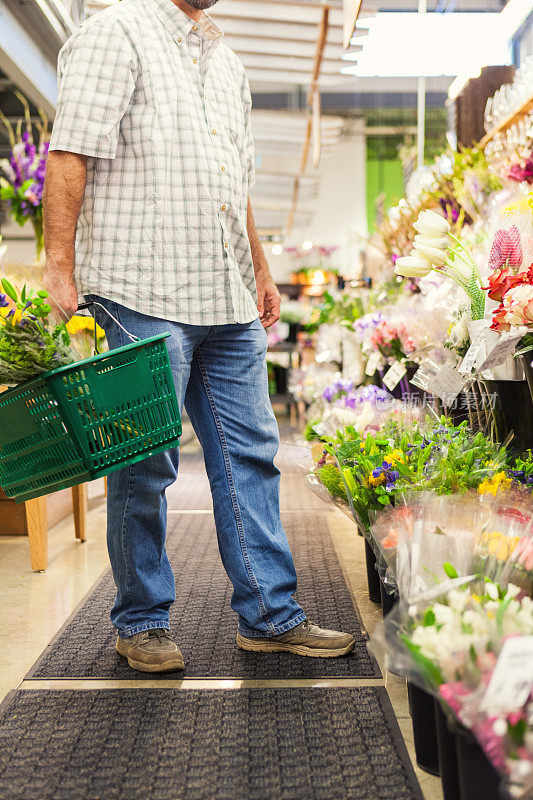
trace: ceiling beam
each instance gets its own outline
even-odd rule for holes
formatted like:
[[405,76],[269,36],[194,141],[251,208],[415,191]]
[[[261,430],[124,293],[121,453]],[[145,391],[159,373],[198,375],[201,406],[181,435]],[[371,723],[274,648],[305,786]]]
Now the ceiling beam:
[[[246,70],[250,83],[266,83],[282,86],[308,86],[311,79],[310,73],[303,71],[285,71],[277,69],[264,69],[248,67]],[[338,75],[321,75],[319,79],[320,86],[323,88],[327,86],[349,86],[351,82],[354,87],[356,82],[357,78],[353,75],[339,73]],[[350,66],[353,66],[354,62],[350,62]],[[347,87],[346,91],[350,91]]]
[[[245,68],[272,70],[278,70],[281,72],[296,72],[307,71],[311,72],[313,68],[313,60],[312,56],[303,58],[294,56],[290,51],[284,55],[262,54],[247,53],[239,52],[239,57]],[[341,80],[343,75],[339,72],[342,66],[348,66],[339,60],[333,61],[325,61],[322,65],[322,75],[338,75]]]
[[[319,3],[299,3],[296,10],[294,3],[282,3],[242,0],[230,0],[227,4],[224,0],[208,11],[216,20],[233,18],[253,20],[276,21],[281,21],[292,24],[296,23],[317,25],[321,22],[323,6]],[[331,9],[330,25],[334,27],[343,28],[344,18],[342,7]]]
[[[293,57],[298,58],[313,59],[316,45],[310,42],[294,40],[266,39],[261,36],[234,37],[233,35],[224,35],[224,42],[240,56],[244,53],[253,54],[278,55],[286,58]],[[325,49],[324,56],[325,60],[337,62],[337,69],[341,66],[340,62],[345,51],[341,45],[328,44]],[[360,45],[351,47],[350,51],[354,53],[361,52],[364,48]]]
[[54,116],[57,99],[57,86],[56,67],[44,55],[34,40],[26,31],[11,12],[7,8],[5,3],[0,3],[0,69],[20,90],[26,97],[39,107],[50,117]]

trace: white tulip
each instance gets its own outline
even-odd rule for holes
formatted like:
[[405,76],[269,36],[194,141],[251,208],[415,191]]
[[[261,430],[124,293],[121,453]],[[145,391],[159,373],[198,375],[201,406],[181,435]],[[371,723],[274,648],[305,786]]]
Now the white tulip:
[[422,234],[415,235],[414,243],[415,249],[419,245],[427,246],[443,250],[447,249],[448,245],[448,240],[443,237],[435,237]]
[[405,277],[425,277],[431,270],[431,264],[424,258],[415,253],[415,254],[405,257],[399,258],[396,262],[394,270],[395,274]]
[[420,243],[415,243],[415,253],[425,259],[435,266],[442,266],[446,263],[447,257],[446,251],[435,247],[431,247]]
[[439,214],[432,211],[424,211],[419,214],[418,220],[414,224],[414,228],[420,233],[432,237],[440,237],[450,232],[450,226],[447,220]]

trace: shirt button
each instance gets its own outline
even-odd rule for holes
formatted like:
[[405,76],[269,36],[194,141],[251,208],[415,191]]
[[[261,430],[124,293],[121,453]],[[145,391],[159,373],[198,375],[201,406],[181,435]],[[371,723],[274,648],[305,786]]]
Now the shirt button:
[[218,134],[217,133],[216,129],[212,129],[212,134],[214,135]]
[[227,207],[224,203],[222,206],[221,204],[221,210],[224,211],[225,211]]
[[178,38],[177,40],[179,44],[180,43],[182,42],[182,38]]
[[194,58],[193,61],[194,64],[198,63],[198,59],[196,58]]
[[193,31],[197,31],[198,30],[198,26],[193,26],[192,29]]
[[229,244],[228,242],[224,242],[224,248],[227,249],[229,248]]
[[226,168],[225,167],[224,165],[221,165],[220,168],[222,172],[224,172]]

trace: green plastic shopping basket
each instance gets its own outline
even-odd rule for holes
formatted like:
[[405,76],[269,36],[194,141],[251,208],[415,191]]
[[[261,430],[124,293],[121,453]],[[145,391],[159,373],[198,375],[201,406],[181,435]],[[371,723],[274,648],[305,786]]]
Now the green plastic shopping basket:
[[143,340],[135,340],[130,344],[48,372],[0,394],[0,485],[8,496],[20,502],[100,477],[162,451],[178,446],[182,428],[165,338],[171,334],[166,333]]

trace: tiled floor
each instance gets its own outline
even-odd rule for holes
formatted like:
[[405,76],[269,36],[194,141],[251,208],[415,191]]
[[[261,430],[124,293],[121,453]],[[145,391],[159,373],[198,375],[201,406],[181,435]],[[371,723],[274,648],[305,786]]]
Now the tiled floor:
[[[26,537],[0,535],[0,698],[20,683],[31,666],[72,611],[109,565],[105,540],[105,500],[102,494],[102,482],[96,482],[91,487],[87,542],[80,543],[74,539],[72,518],[68,517],[49,531],[49,567],[45,573],[32,573],[29,564],[28,541]],[[366,578],[363,539],[356,535],[353,523],[340,511],[332,507],[327,519],[339,558],[358,604],[366,628],[370,632],[379,620],[381,612],[368,598],[366,591]],[[410,753],[413,759],[412,734],[404,682],[384,671],[384,680]],[[442,800],[439,780],[419,770],[415,765],[416,772],[427,800]],[[291,454],[296,468],[305,456],[300,448],[288,444],[283,447],[284,455]],[[187,688],[198,688],[198,681],[187,681]],[[294,478],[288,471],[287,484]],[[365,684],[355,679],[354,684]]]

